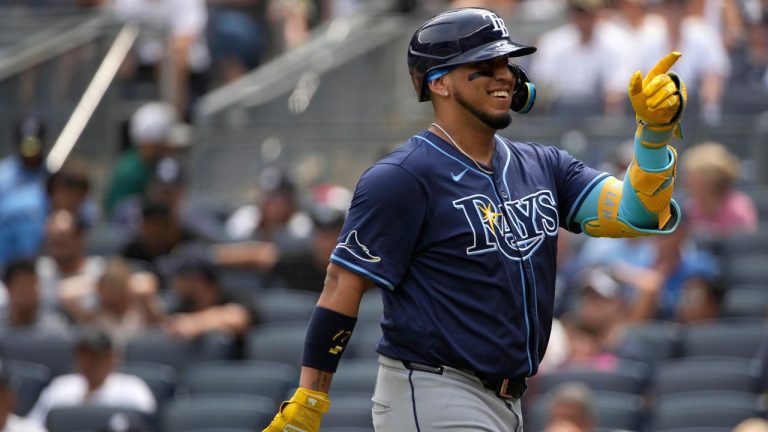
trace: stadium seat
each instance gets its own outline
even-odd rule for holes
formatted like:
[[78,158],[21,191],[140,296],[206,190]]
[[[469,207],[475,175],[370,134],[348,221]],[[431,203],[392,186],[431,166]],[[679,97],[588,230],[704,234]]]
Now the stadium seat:
[[355,358],[366,359],[378,359],[379,355],[376,351],[378,343],[382,336],[382,331],[379,322],[364,322],[358,324],[350,340],[347,350],[347,356],[351,356]]
[[257,301],[261,316],[265,323],[308,321],[318,300],[319,293],[315,292],[284,289],[276,289],[266,291],[260,295]]
[[284,322],[280,323],[264,324],[252,330],[247,337],[247,353],[248,359],[255,360],[261,360],[300,365],[302,357],[307,326],[307,322]]
[[333,378],[333,384],[331,388],[331,396],[345,392],[367,394],[369,398],[373,393],[377,379],[378,369],[378,362],[374,359],[348,359],[344,358],[341,362]]
[[234,338],[230,334],[220,333],[209,333],[192,340],[184,340],[173,337],[161,331],[157,330],[144,333],[130,340],[127,345],[124,354],[125,363],[146,362],[164,364],[172,367],[180,373],[189,364],[208,361],[225,360],[231,358]]
[[723,310],[723,316],[730,317],[765,318],[768,314],[768,285],[734,285],[729,288],[726,294]]
[[190,432],[208,429],[217,431],[231,429],[260,430],[270,422],[276,412],[277,406],[271,399],[266,397],[237,395],[239,396],[202,396],[186,398],[178,398],[170,402],[162,412],[162,431],[167,432]]
[[731,428],[704,427],[695,427],[693,428],[678,428],[661,430],[656,432],[732,432]]
[[51,374],[48,368],[44,365],[17,360],[2,360],[3,367],[6,368],[13,384],[17,401],[14,413],[20,416],[26,416],[35,404],[40,393],[45,387],[51,379]]
[[322,431],[325,432],[375,432],[372,425],[369,427],[328,427],[322,426]]
[[679,324],[667,321],[646,321],[628,326],[627,330],[630,335],[635,337],[648,346],[653,350],[655,360],[665,360],[678,356],[680,347],[681,327]]
[[764,284],[768,279],[768,266],[764,265],[768,261],[767,244],[761,252],[752,252],[748,255],[742,256],[737,256],[725,255],[722,260],[723,273],[725,281],[730,285],[737,284]]
[[132,409],[103,406],[87,405],[55,408],[50,411],[46,419],[46,426],[49,432],[74,432],[97,431],[126,430],[130,427],[134,430],[145,430],[149,422],[148,417],[145,413]]
[[369,395],[366,397],[349,395],[351,396],[336,396],[331,401],[331,407],[328,412],[324,415],[322,420],[323,430],[326,428],[349,427],[358,428],[372,428],[373,423],[371,410],[373,405]]
[[706,323],[688,326],[682,334],[682,355],[691,357],[700,356],[726,356],[730,357],[755,358],[758,348],[768,336],[768,328],[762,322],[726,321],[718,321],[716,322]]
[[[594,411],[599,427],[611,430],[624,430],[637,431],[642,430],[642,425],[645,415],[645,406],[643,397],[633,394],[604,391],[598,391],[593,394]],[[524,417],[525,430],[540,431],[544,429],[548,416],[548,412],[551,394],[544,394],[527,401]]]
[[87,255],[92,256],[112,256],[119,255],[123,247],[131,240],[131,236],[130,232],[118,226],[105,224],[99,224],[88,229],[85,243],[85,247]]
[[702,427],[711,428],[732,428],[741,421],[748,418],[763,415],[759,406],[759,397],[753,393],[718,391],[703,391],[699,392],[678,393],[660,397],[656,401],[653,431],[678,428],[698,428]]
[[650,378],[648,366],[644,363],[626,360],[619,360],[614,368],[609,370],[597,369],[586,367],[569,367],[539,376],[536,381],[536,388],[539,394],[545,394],[561,383],[574,381],[584,383],[594,391],[607,391],[640,395],[646,390]]
[[377,290],[368,290],[364,295],[360,304],[358,315],[358,323],[367,323],[378,324],[381,318],[383,309],[382,294]]
[[73,371],[74,342],[72,336],[58,332],[43,331],[32,329],[7,330],[0,334],[0,345],[2,349],[2,358],[42,364],[48,368],[53,377]]
[[169,365],[163,364],[143,362],[132,362],[119,365],[119,370],[124,373],[134,375],[144,380],[152,392],[160,409],[166,403],[173,398],[177,387],[178,375],[175,369]]
[[680,393],[709,390],[747,392],[759,392],[759,363],[755,360],[737,358],[689,357],[661,362],[656,365],[654,391],[657,396],[663,396]]
[[267,291],[264,288],[264,277],[263,272],[256,269],[246,268],[233,268],[221,267],[219,270],[219,283],[223,291],[231,297],[242,301],[257,300]]
[[189,366],[184,374],[184,391],[193,397],[205,395],[231,395],[242,394],[268,397],[278,404],[282,401],[289,388],[296,385],[298,381],[298,373],[297,366],[288,364],[264,361],[225,361],[219,362],[202,363]]

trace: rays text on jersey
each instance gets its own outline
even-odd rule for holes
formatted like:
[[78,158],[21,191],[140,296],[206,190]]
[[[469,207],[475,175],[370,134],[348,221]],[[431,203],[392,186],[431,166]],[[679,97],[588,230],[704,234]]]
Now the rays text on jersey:
[[556,203],[551,191],[543,190],[519,199],[502,203],[496,203],[485,195],[477,194],[452,201],[456,209],[463,211],[472,234],[472,244],[467,247],[466,252],[470,255],[486,253],[500,249],[506,257],[513,260],[526,259],[532,255],[544,241],[546,236],[557,236],[559,221]]

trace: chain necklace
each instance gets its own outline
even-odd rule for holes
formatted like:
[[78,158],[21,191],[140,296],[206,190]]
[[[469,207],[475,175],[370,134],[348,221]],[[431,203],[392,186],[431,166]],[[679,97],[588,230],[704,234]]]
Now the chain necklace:
[[435,127],[441,131],[450,141],[455,148],[459,150],[462,154],[472,161],[480,171],[485,173],[489,175],[493,175],[493,171],[488,169],[484,168],[463,149],[459,145],[443,127],[436,123],[431,123],[429,127]]

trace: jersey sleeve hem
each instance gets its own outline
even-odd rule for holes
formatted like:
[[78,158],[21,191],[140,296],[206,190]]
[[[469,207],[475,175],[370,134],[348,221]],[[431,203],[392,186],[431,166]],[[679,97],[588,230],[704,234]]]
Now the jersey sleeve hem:
[[602,173],[594,178],[584,189],[577,198],[571,208],[566,219],[565,227],[570,231],[576,233],[581,233],[581,227],[579,223],[574,221],[574,218],[577,214],[580,208],[592,191],[601,181],[610,176],[608,173]]
[[372,281],[377,285],[388,289],[394,292],[394,285],[386,279],[371,272],[334,254],[331,254],[330,261],[348,270]]

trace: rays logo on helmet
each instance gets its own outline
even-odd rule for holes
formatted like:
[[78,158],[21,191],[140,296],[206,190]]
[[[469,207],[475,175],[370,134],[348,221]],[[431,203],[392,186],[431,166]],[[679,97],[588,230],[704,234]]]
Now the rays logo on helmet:
[[490,20],[493,26],[493,31],[500,31],[503,38],[509,37],[509,33],[504,22],[502,18],[492,12],[488,11],[488,12],[482,14],[483,18]]
[[374,263],[381,261],[380,257],[372,255],[367,247],[361,244],[358,238],[357,230],[352,230],[347,236],[343,243],[339,243],[336,247],[345,249],[360,260]]

